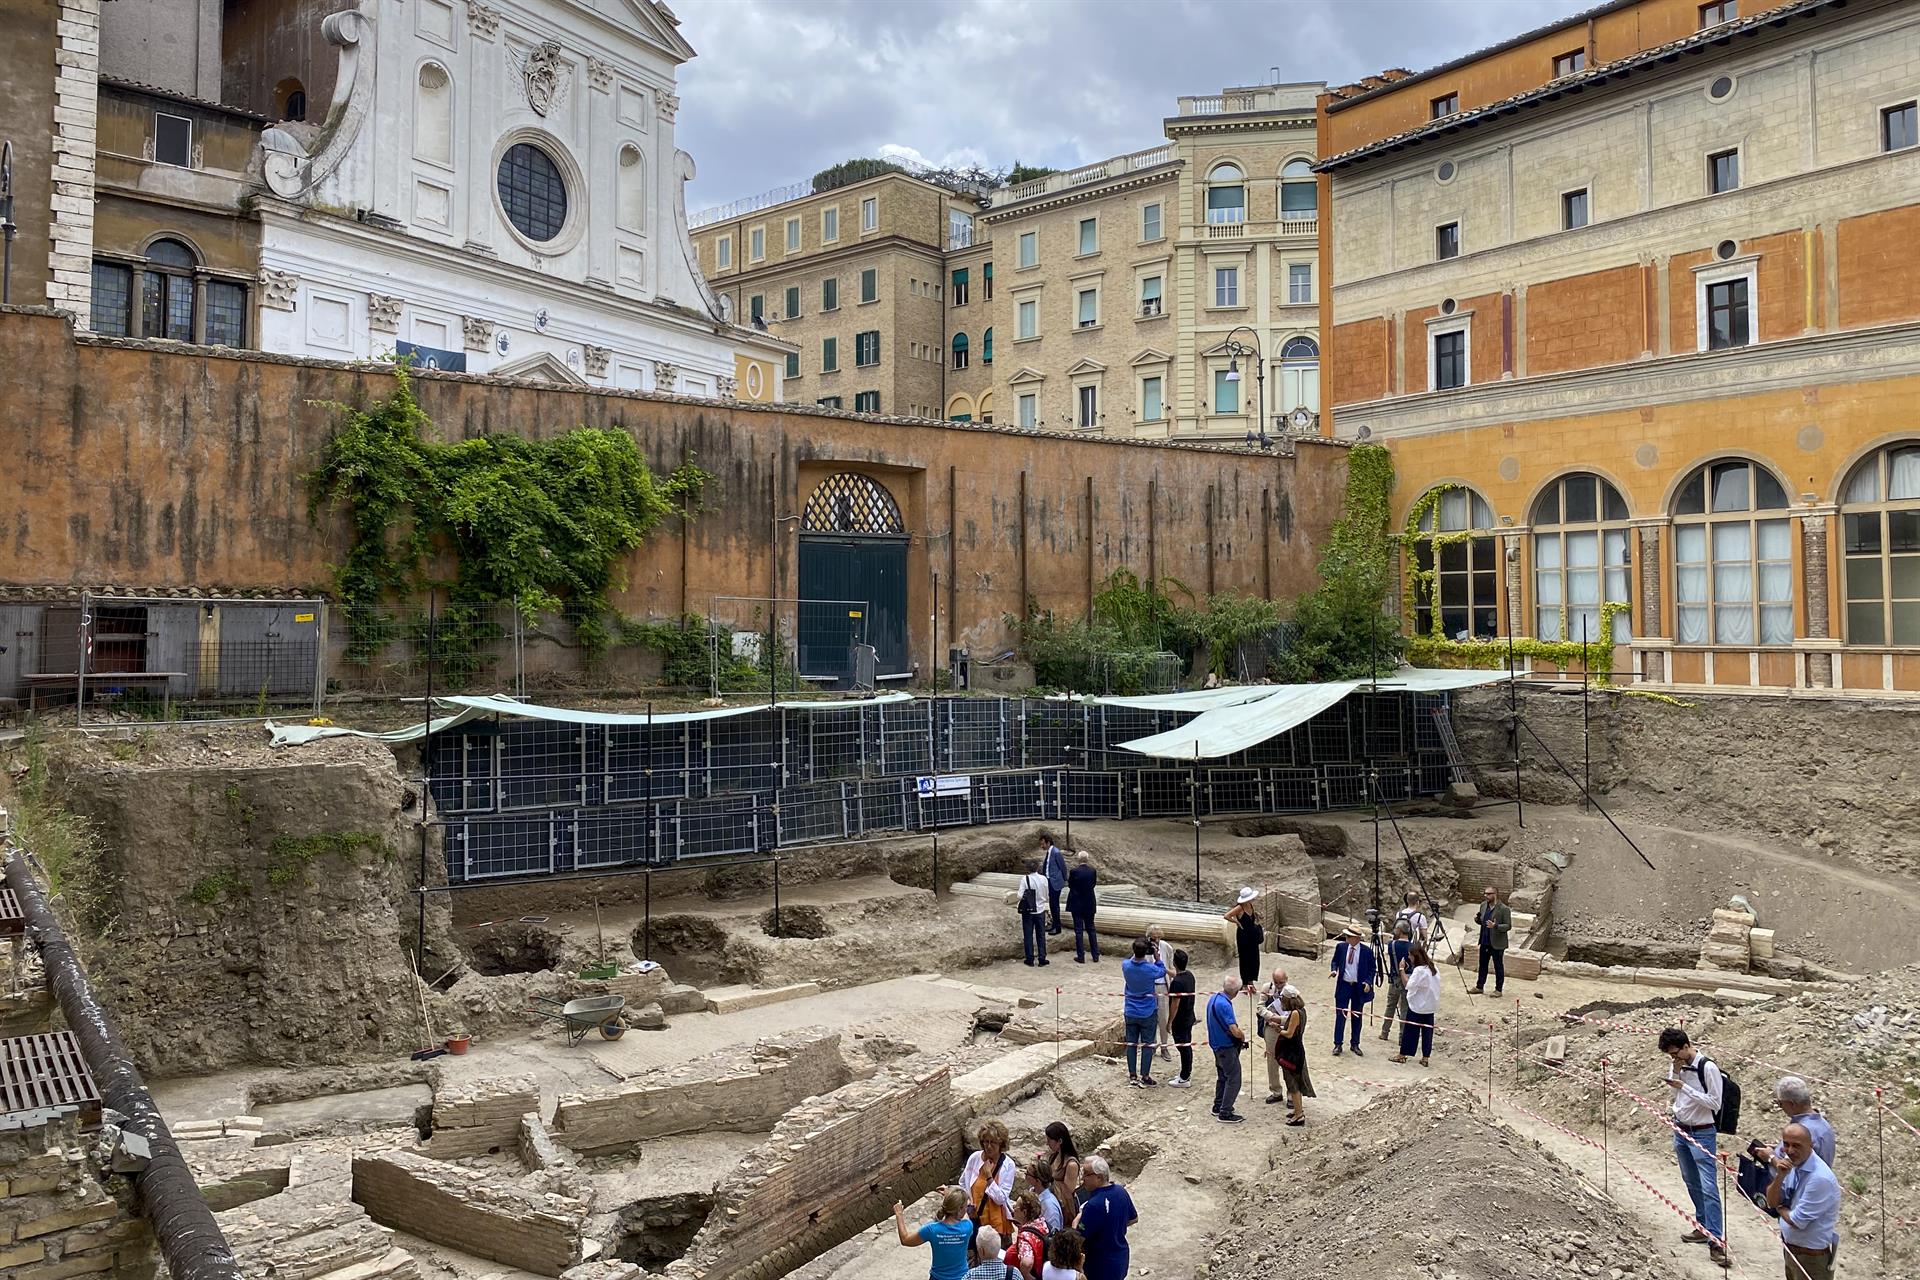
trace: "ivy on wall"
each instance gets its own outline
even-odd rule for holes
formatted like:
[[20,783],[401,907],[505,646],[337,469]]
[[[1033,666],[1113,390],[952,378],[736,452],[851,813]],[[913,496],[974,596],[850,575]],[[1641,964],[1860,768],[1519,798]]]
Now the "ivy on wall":
[[1396,621],[1383,613],[1390,595],[1395,565],[1395,543],[1389,532],[1390,496],[1395,480],[1391,456],[1385,446],[1358,443],[1349,450],[1347,481],[1340,514],[1331,527],[1319,567],[1321,585],[1297,599],[1292,612],[1293,634],[1275,670],[1276,678],[1295,683],[1365,677],[1376,669],[1389,670],[1397,663],[1403,644]]
[[[380,606],[428,585],[447,587],[448,603],[432,637],[441,657],[454,667],[498,633],[489,606],[509,601],[527,617],[566,609],[583,648],[601,652],[615,638],[609,594],[618,584],[620,562],[666,518],[695,510],[712,476],[687,460],[663,479],[653,473],[628,433],[580,426],[543,440],[496,433],[447,444],[426,438],[432,423],[416,401],[405,361],[394,363],[394,390],[371,409],[332,403],[339,419],[308,479],[310,518],[318,524],[327,508],[345,512],[352,544],[335,573],[337,597],[349,608],[350,660],[364,661],[399,632]],[[431,561],[449,555],[456,569],[450,582],[428,580]]]

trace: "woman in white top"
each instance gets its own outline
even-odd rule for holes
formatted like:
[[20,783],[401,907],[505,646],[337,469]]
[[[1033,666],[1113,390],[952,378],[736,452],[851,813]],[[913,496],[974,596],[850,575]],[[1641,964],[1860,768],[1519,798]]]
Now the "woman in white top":
[[1004,1236],[1012,1233],[1011,1199],[1018,1171],[1017,1162],[1007,1153],[1009,1134],[1004,1124],[996,1119],[988,1119],[981,1124],[977,1133],[979,1148],[968,1157],[959,1185],[967,1192],[968,1212],[976,1225],[993,1227]]
[[1396,1062],[1406,1062],[1417,1044],[1420,1050],[1420,1066],[1429,1066],[1440,991],[1440,982],[1435,964],[1424,946],[1416,940],[1402,966],[1407,1010],[1402,1027],[1398,1054],[1389,1060]]
[[1041,1280],[1083,1280],[1084,1247],[1082,1238],[1077,1231],[1067,1230],[1053,1235],[1049,1241],[1047,1259],[1041,1270]]

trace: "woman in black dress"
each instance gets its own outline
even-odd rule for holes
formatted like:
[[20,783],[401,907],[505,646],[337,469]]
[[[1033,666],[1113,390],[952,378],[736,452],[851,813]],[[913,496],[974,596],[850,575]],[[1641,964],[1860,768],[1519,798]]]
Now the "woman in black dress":
[[1305,1002],[1298,992],[1290,989],[1283,994],[1280,1003],[1285,1016],[1273,1049],[1287,1088],[1290,1115],[1286,1123],[1290,1126],[1303,1126],[1306,1120],[1302,1098],[1316,1096],[1309,1077],[1304,1044],[1306,1023]]
[[1265,933],[1257,915],[1251,908],[1250,899],[1245,898],[1229,913],[1235,917],[1235,941],[1242,987],[1253,987],[1259,982],[1261,968],[1260,952]]
[[1168,1083],[1170,1087],[1188,1087],[1191,1083],[1193,1060],[1192,1032],[1196,1016],[1196,978],[1188,969],[1190,960],[1187,951],[1176,949],[1173,954],[1174,972],[1170,979],[1168,995],[1170,1008],[1169,1026],[1171,1037],[1179,1055],[1179,1069],[1174,1079]]

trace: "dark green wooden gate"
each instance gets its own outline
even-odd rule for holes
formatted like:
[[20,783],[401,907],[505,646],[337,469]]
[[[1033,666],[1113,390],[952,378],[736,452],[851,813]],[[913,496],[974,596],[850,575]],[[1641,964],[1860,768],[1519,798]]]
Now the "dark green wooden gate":
[[804,508],[799,545],[797,634],[801,675],[831,676],[844,685],[854,676],[854,645],[864,642],[873,647],[877,678],[911,674],[907,642],[907,535],[898,507],[888,490],[871,478],[851,473],[828,476],[811,493]]

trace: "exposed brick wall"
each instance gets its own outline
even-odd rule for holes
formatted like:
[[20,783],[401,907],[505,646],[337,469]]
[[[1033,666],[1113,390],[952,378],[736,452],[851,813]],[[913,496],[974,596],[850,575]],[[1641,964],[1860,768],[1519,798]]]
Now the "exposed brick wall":
[[561,1095],[557,1103],[553,1128],[555,1138],[575,1151],[592,1152],[624,1147],[652,1138],[702,1131],[760,1132],[769,1129],[800,1100],[829,1092],[846,1083],[849,1073],[841,1056],[839,1036],[819,1028],[808,1028],[642,1076],[626,1084],[591,1092]]
[[469,1169],[436,1161],[411,1153],[399,1151],[356,1157],[353,1162],[353,1198],[378,1223],[514,1267],[554,1277],[580,1261],[581,1233],[590,1207],[583,1202],[559,1195],[532,1193],[502,1182],[496,1170]]
[[24,1130],[0,1131],[0,1275],[10,1280],[64,1280],[73,1276],[103,1277],[107,1280],[146,1280],[159,1270],[148,1225],[103,1189],[83,1153],[85,1140],[74,1119],[65,1118]]
[[455,1082],[437,1079],[432,1107],[432,1134],[424,1149],[435,1158],[448,1159],[517,1149],[520,1139],[522,1117],[541,1108],[538,1086],[531,1075]]
[[912,1200],[955,1175],[964,1149],[946,1066],[922,1074],[887,1073],[848,1085],[795,1109],[776,1127],[766,1145],[749,1155],[717,1191],[713,1213],[686,1256],[668,1274],[705,1280],[773,1280],[878,1221],[895,1199]]

